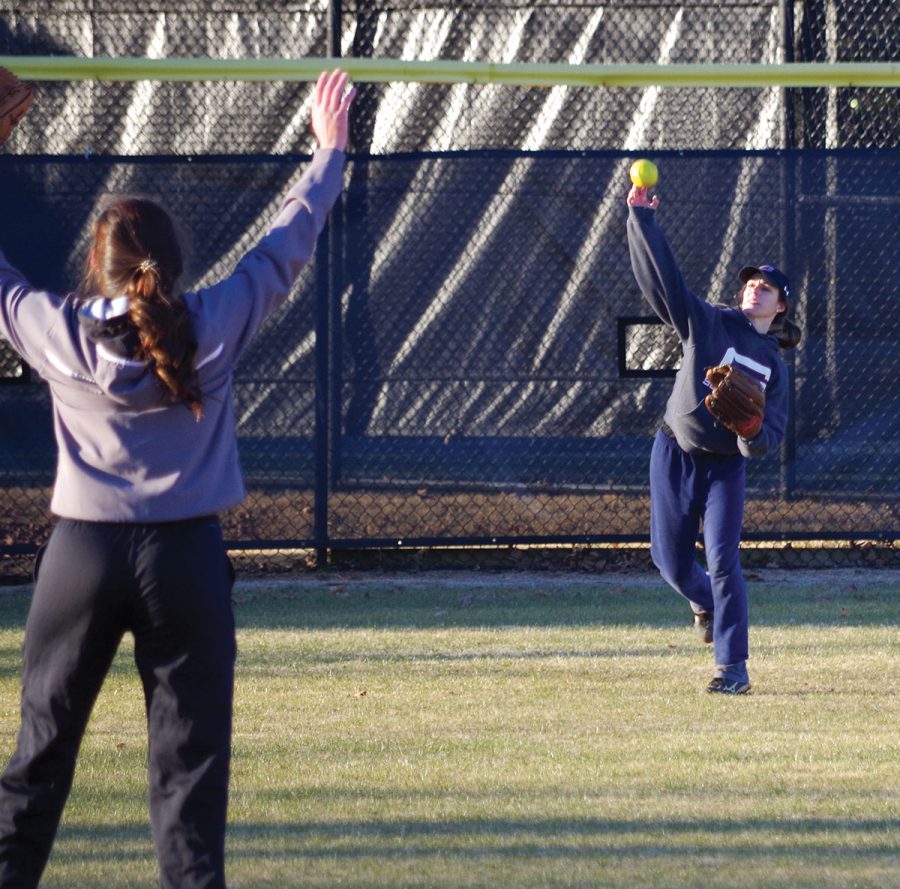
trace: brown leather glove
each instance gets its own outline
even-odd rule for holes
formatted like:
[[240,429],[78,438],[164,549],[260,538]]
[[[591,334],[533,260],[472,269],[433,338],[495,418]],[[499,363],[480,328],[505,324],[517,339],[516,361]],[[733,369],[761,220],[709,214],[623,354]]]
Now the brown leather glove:
[[22,82],[11,72],[0,66],[0,143],[5,142],[17,124],[30,108],[34,93],[33,86]]
[[704,399],[707,408],[719,423],[742,438],[753,439],[760,431],[765,411],[765,392],[757,381],[734,365],[724,365],[706,369],[706,379],[713,391]]

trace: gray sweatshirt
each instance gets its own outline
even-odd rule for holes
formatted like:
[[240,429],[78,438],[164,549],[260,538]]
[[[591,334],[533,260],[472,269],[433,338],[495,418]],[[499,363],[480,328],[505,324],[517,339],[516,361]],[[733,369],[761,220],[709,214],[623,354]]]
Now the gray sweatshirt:
[[[688,453],[742,454],[746,457],[762,456],[777,449],[785,436],[788,404],[788,376],[775,336],[760,334],[739,309],[713,305],[695,295],[687,288],[656,218],[656,210],[630,206],[627,231],[633,272],[642,293],[661,320],[674,329],[681,341],[683,356],[665,412],[665,421],[672,430],[680,447]],[[750,441],[740,438],[717,423],[703,402],[710,390],[705,382],[705,368],[734,363],[758,379],[766,392],[766,407],[763,425],[758,435]]]
[[319,149],[299,181],[290,189],[268,233],[243,257],[229,277],[207,288],[182,295],[190,311],[197,346],[196,362],[203,399],[203,417],[198,423],[186,405],[169,403],[160,385],[143,362],[131,359],[99,332],[127,313],[127,297],[79,299],[73,294],[59,296],[33,288],[0,252],[0,333],[50,385],[58,460],[51,510],[62,517],[94,521],[151,522],[179,520],[218,512],[241,502],[245,493],[239,464],[232,399],[232,376],[235,363],[266,317],[287,298],[301,269],[312,256],[318,236],[342,186],[344,152]]

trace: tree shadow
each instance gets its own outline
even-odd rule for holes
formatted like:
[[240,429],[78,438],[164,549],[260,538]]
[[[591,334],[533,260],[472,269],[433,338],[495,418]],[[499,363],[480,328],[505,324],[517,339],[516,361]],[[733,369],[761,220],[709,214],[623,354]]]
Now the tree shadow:
[[[276,822],[234,821],[228,828],[228,857],[234,861],[242,858],[351,861],[370,858],[407,859],[495,857],[525,859],[538,856],[574,860],[602,855],[632,859],[664,856],[676,859],[711,857],[725,866],[750,860],[809,859],[825,866],[852,855],[854,867],[889,865],[897,858],[896,838],[900,825],[897,818],[832,819],[828,818],[736,818],[727,820],[698,815],[697,819],[625,819],[594,817],[501,818],[373,818]],[[79,859],[122,863],[152,858],[152,843],[148,824],[63,826],[57,839],[61,857],[69,856],[68,843],[77,846]],[[265,794],[268,805],[278,805],[279,795]]]

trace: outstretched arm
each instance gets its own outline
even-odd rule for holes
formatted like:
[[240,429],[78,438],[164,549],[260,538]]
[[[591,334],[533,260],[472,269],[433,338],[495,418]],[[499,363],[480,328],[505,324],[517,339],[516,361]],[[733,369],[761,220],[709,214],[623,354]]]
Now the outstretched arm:
[[348,74],[340,69],[321,74],[313,89],[311,105],[311,127],[318,142],[318,148],[301,178],[288,192],[266,235],[242,258],[231,276],[197,293],[202,312],[219,338],[227,331],[234,355],[241,351],[268,315],[287,298],[302,268],[313,257],[317,239],[325,224],[327,215],[340,193],[349,126],[349,110],[356,91],[348,88]]
[[682,341],[689,340],[695,325],[702,322],[709,306],[688,289],[665,237],[655,218],[660,199],[656,196],[650,197],[647,189],[631,186],[626,199],[629,209],[627,228],[628,241],[633,273],[643,296],[663,322],[674,328]]

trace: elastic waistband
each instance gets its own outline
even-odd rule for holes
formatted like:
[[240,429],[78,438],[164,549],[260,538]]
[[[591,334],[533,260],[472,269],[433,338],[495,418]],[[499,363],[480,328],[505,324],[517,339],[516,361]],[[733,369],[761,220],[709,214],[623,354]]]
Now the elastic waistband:
[[720,453],[696,451],[692,452],[686,451],[678,444],[675,434],[669,425],[664,420],[660,426],[660,430],[667,438],[671,440],[674,446],[692,459],[697,461],[712,462],[718,462],[732,460],[742,461],[746,459],[738,452],[728,454],[724,453]]
[[219,516],[215,513],[182,519],[153,521],[99,520],[77,519],[66,517],[57,518],[57,524],[84,525],[140,528],[145,527],[161,528],[188,527],[209,524],[219,524]]

